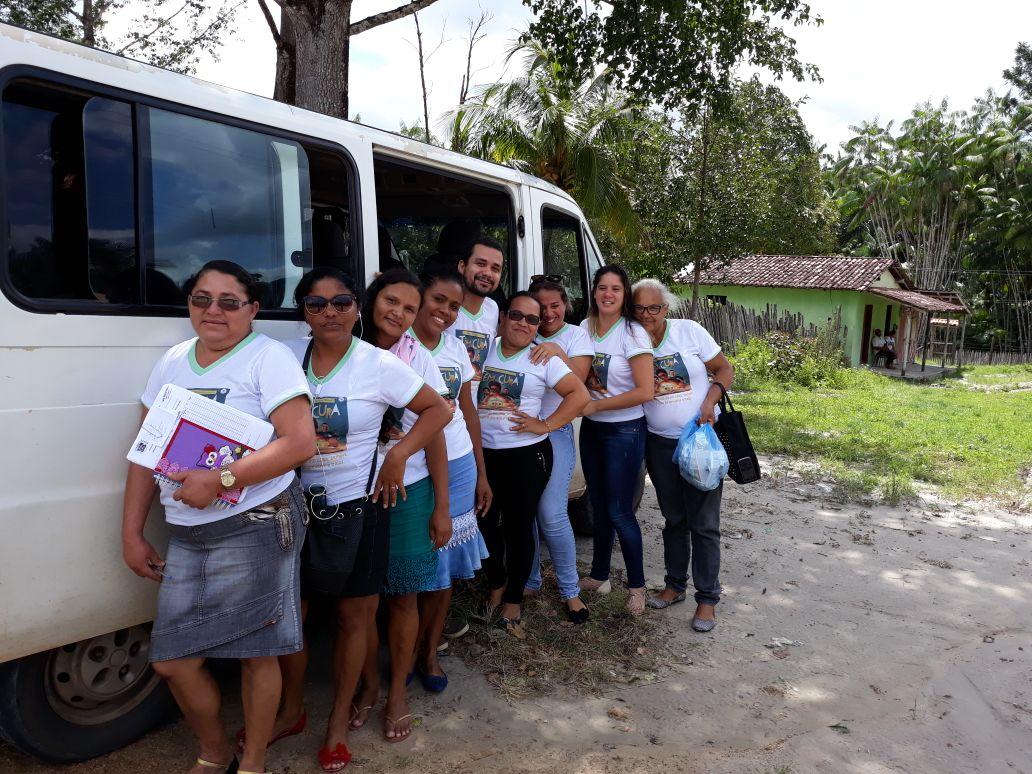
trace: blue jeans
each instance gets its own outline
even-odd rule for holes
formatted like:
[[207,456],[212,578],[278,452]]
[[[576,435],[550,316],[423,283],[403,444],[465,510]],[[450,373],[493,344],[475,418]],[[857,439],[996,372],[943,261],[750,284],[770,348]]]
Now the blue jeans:
[[648,432],[646,446],[646,463],[650,478],[656,490],[658,502],[665,521],[663,532],[664,554],[666,571],[665,582],[667,586],[680,592],[686,591],[688,569],[690,562],[696,603],[715,605],[719,602],[721,589],[719,581],[720,557],[720,509],[722,494],[722,484],[712,491],[702,491],[693,486],[682,477],[673,457],[677,442]]
[[576,449],[572,423],[549,433],[553,454],[552,472],[539,504],[537,519],[534,532],[535,542],[535,553],[530,577],[527,584],[527,589],[538,590],[541,586],[539,533],[544,539],[548,548],[562,599],[567,600],[579,595],[575,540],[568,514],[568,500],[569,486],[576,463]]
[[582,464],[594,517],[593,561],[590,577],[603,582],[609,578],[614,535],[618,536],[627,572],[627,585],[631,588],[645,587],[642,534],[635,513],[633,499],[639,473],[644,459],[646,428],[645,417],[621,422],[601,422],[585,418],[581,421],[580,448]]

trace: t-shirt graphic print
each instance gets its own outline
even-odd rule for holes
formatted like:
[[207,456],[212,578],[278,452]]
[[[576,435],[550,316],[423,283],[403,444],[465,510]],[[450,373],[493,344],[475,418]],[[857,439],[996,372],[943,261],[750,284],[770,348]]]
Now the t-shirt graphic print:
[[494,411],[510,413],[519,409],[521,396],[525,377],[524,373],[505,370],[494,367],[488,367],[483,373],[480,383],[478,393],[477,407],[479,412],[490,412]]
[[446,390],[443,396],[454,414],[458,398],[462,383],[460,371],[457,367],[451,366],[440,366],[439,368]]
[[680,353],[674,353],[669,355],[655,356],[654,361],[654,392],[656,398],[673,395],[679,393],[686,393],[685,397],[691,393],[691,387],[689,374]]
[[596,353],[593,358],[592,364],[585,383],[588,389],[596,399],[607,396],[608,392],[607,388],[609,367],[611,359],[611,355],[603,353]]
[[455,334],[466,348],[469,357],[474,370],[474,381],[482,380],[482,372],[492,338],[488,333],[470,330],[456,330]]
[[220,404],[225,404],[230,391],[228,388],[217,388],[215,387],[207,388],[196,387],[189,390],[198,395],[211,399]]
[[316,433],[316,445],[319,455],[328,455],[347,451],[348,416],[347,409],[347,397],[315,397],[312,408],[312,412]]

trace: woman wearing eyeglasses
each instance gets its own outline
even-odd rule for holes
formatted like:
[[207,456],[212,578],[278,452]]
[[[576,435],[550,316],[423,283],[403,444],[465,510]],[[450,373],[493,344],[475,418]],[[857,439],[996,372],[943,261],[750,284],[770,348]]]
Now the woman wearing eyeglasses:
[[721,392],[718,383],[729,389],[734,377],[733,368],[712,336],[697,322],[685,319],[667,319],[667,313],[678,300],[664,284],[654,279],[644,279],[633,286],[634,313],[649,335],[654,347],[655,397],[644,406],[648,429],[646,441],[646,463],[665,522],[663,537],[666,572],[664,590],[647,601],[649,608],[662,609],[685,600],[690,561],[697,606],[691,624],[696,631],[707,632],[715,628],[715,606],[719,601],[720,532],[719,523],[722,485],[709,492],[698,490],[682,477],[673,456],[681,432],[688,422],[714,423]]
[[[494,341],[484,365],[477,399],[488,478],[493,494],[492,503],[480,526],[491,555],[483,562],[490,591],[484,617],[489,620],[499,611],[498,626],[511,632],[519,628],[524,590],[530,575],[535,548],[533,530],[541,496],[551,475],[553,456],[549,433],[571,422],[591,399],[584,385],[558,356],[536,364],[532,358],[532,346],[541,321],[541,304],[529,292],[521,291],[510,297],[501,325],[501,335]],[[545,414],[541,403],[551,389],[561,398],[554,410]]]
[[[161,583],[149,654],[155,669],[166,680],[200,746],[193,774],[221,770],[262,773],[282,688],[277,656],[297,652],[302,646],[298,567],[304,533],[302,497],[293,469],[310,456],[315,444],[308,387],[294,357],[284,345],[250,329],[259,307],[259,283],[238,264],[212,260],[186,283],[190,321],[197,337],[170,348],[154,367],[140,401],[151,407],[162,387],[169,383],[211,396],[215,400],[273,424],[275,440],[244,457],[228,453],[217,468],[201,464],[195,469],[169,476],[180,485],[159,491],[171,537],[164,559],[142,534],[150,506],[157,489],[152,471],[130,463],[125,489],[122,538],[124,562],[138,575]],[[246,741],[240,761],[235,757],[219,717],[220,691],[204,665],[206,658],[240,659]]]
[[[355,281],[336,268],[320,267],[308,272],[298,283],[294,295],[299,314],[312,330],[312,337],[286,343],[303,367],[313,397],[311,419],[316,430],[315,454],[302,465],[301,478],[310,515],[309,536],[302,554],[302,595],[306,600],[319,597],[336,601],[337,633],[334,654],[334,701],[318,758],[323,771],[340,771],[351,761],[348,733],[358,683],[370,640],[375,637],[375,616],[389,566],[390,506],[404,497],[405,462],[441,430],[446,411],[434,389],[394,355],[362,340],[353,334],[361,310]],[[280,659],[285,686],[272,741],[303,732],[307,720],[302,694],[308,652],[303,651]],[[377,445],[385,415],[392,406],[404,406],[418,417],[408,435],[382,456]]]

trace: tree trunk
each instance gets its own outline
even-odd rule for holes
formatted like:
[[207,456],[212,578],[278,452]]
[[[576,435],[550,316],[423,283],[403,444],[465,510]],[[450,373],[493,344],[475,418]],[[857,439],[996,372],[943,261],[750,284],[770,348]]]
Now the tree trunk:
[[96,20],[94,15],[93,0],[83,0],[82,7],[83,43],[91,47],[96,45]]
[[[294,105],[345,120],[348,116],[348,81],[350,25],[352,0],[336,0],[317,4],[321,13],[311,13],[285,5],[284,13],[289,16],[295,45],[294,58]],[[279,60],[276,73],[279,77]],[[284,93],[288,93],[284,83]]]
[[289,15],[284,10],[281,14],[275,76],[275,82],[273,98],[278,101],[293,105],[296,104],[296,46],[294,26]]
[[[702,120],[702,151],[696,231],[697,235],[705,233],[703,227],[706,217],[706,192],[709,171],[708,167],[710,144],[709,128],[710,124],[710,112],[707,108],[703,113]],[[699,287],[704,260],[708,257],[700,254],[695,257],[694,264],[690,318],[697,321]]]
[[419,68],[423,103],[424,123],[424,134],[425,142],[431,143],[431,136],[429,126],[428,103],[428,96],[425,75],[425,62],[421,30],[418,17],[418,14],[413,14],[416,28],[417,40],[417,48],[419,60]]

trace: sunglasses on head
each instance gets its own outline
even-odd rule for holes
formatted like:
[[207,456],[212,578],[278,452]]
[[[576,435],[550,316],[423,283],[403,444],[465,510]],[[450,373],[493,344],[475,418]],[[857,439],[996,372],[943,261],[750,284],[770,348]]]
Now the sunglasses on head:
[[341,294],[329,299],[319,296],[306,296],[303,300],[303,304],[306,311],[313,315],[320,315],[324,313],[328,306],[332,305],[337,312],[344,313],[351,310],[355,303],[355,296],[350,294]]
[[534,326],[538,325],[540,323],[541,319],[539,315],[531,314],[526,314],[518,310],[509,310],[507,313],[507,317],[510,321],[517,322],[525,320],[529,325]]
[[537,274],[530,277],[531,284],[532,284],[544,281],[561,284],[565,283],[565,278],[563,275],[553,274]]
[[633,311],[638,314],[641,314],[647,312],[651,315],[658,315],[666,306],[666,304],[659,304],[645,305],[635,304],[633,307]]
[[192,306],[201,309],[207,309],[214,301],[223,311],[236,311],[252,302],[229,297],[223,297],[216,299],[210,296],[202,294],[189,295],[189,301]]

